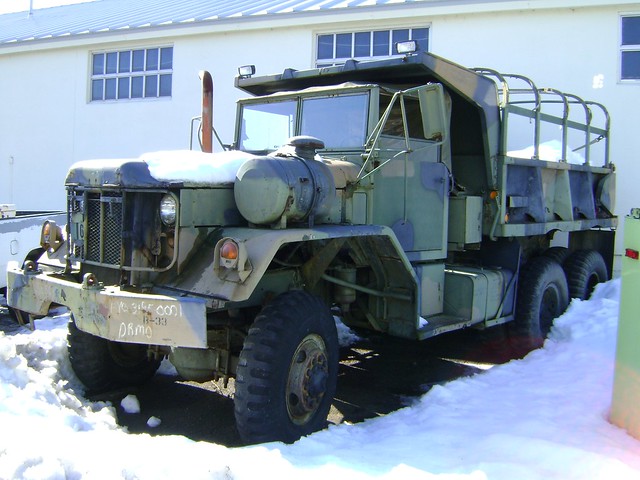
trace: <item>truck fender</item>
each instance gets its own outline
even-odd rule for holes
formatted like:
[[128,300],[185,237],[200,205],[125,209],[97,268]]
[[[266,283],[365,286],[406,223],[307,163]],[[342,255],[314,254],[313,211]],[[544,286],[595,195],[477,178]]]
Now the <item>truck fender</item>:
[[[393,231],[387,226],[367,225],[329,225],[310,228],[299,228],[282,230],[274,229],[226,228],[214,232],[214,237],[202,247],[202,251],[194,257],[199,261],[191,261],[182,275],[169,285],[171,288],[219,299],[223,301],[241,302],[250,298],[281,246],[290,243],[344,238],[349,239],[380,237],[387,243],[387,247],[402,263],[412,283],[417,285],[414,271]],[[220,254],[225,242],[233,243],[237,247],[236,258],[225,258]],[[313,281],[318,280],[312,275]]]

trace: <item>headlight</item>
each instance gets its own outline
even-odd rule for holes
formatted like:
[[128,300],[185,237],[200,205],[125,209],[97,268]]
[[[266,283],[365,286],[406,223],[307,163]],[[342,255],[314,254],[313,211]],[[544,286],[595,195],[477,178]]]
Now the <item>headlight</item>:
[[176,220],[176,216],[177,206],[175,198],[171,194],[166,194],[162,199],[160,203],[160,216],[161,220],[165,225],[170,226],[174,224]]
[[40,243],[41,247],[45,249],[45,250],[51,248],[54,252],[61,246],[64,241],[64,235],[61,227],[56,225],[55,221],[50,220],[46,220],[43,225],[41,230]]

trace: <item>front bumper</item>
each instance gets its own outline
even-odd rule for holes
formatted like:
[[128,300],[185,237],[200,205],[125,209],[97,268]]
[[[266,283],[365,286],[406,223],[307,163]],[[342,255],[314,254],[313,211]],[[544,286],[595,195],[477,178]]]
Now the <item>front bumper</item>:
[[158,294],[145,294],[130,292],[114,286],[93,286],[88,282],[78,283],[50,273],[30,272],[20,269],[17,262],[11,262],[7,268],[7,303],[13,308],[38,315],[46,315],[52,304],[60,304],[69,308],[79,329],[105,339],[122,342],[179,347],[206,348],[207,344],[206,325],[206,306],[204,300],[190,297],[176,297]]

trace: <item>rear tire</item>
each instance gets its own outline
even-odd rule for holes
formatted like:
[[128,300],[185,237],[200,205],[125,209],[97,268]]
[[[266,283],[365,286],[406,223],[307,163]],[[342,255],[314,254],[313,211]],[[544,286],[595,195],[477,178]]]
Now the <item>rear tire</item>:
[[565,247],[554,246],[549,248],[543,252],[543,256],[547,257],[555,261],[561,266],[563,265],[569,255],[569,250]]
[[320,299],[303,291],[290,291],[279,296],[266,306],[256,318],[245,340],[236,374],[235,413],[238,432],[245,443],[257,443],[273,441],[293,442],[302,437],[325,427],[327,416],[336,390],[338,361],[338,344],[335,323],[330,311]]
[[567,259],[564,265],[564,269],[567,277],[569,292],[570,297],[584,300],[589,298],[597,284],[609,280],[607,268],[604,260],[600,253],[594,250],[580,250],[571,254]]
[[510,326],[510,336],[514,347],[519,355],[525,354],[534,349],[541,347],[553,324],[553,320],[564,312],[568,305],[569,301],[567,281],[563,270],[557,262],[545,256],[531,258],[521,270],[519,282],[515,321]]
[[67,338],[70,363],[75,373],[91,394],[122,387],[138,386],[149,380],[156,372],[160,364],[160,360],[149,359],[146,345],[121,343],[104,339],[78,329],[72,317],[68,325],[68,334]]

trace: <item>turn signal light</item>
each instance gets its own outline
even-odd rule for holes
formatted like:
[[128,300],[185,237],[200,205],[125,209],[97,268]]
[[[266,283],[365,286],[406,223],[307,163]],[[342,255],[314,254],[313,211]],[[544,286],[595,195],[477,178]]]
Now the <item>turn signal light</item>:
[[239,253],[239,249],[237,244],[231,240],[229,240],[224,243],[220,249],[220,256],[225,259],[230,260],[237,260]]
[[248,256],[248,252],[246,244],[246,239],[239,240],[229,237],[223,237],[216,244],[214,252],[214,260],[213,269],[221,280],[235,282],[243,283],[253,270]]
[[632,249],[627,248],[626,250],[625,248],[625,256],[634,260],[638,260],[640,257],[640,253],[638,250]]

